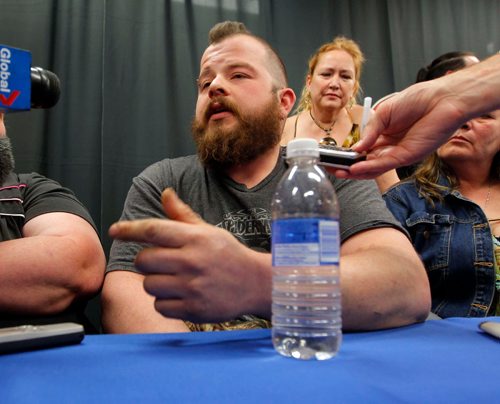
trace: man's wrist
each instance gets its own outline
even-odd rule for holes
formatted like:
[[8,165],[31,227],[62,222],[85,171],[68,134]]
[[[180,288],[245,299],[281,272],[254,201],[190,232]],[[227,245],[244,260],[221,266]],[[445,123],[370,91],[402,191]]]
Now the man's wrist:
[[247,261],[246,270],[252,274],[251,282],[248,284],[247,295],[243,309],[244,313],[240,314],[253,314],[263,318],[271,318],[271,314],[272,278],[272,261],[270,253],[264,253],[250,250],[250,256]]

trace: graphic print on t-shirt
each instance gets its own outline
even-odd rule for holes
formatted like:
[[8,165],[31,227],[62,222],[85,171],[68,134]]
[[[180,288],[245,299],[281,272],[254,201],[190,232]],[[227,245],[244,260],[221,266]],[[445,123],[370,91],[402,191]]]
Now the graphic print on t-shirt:
[[263,208],[253,208],[251,209],[244,209],[224,214],[222,222],[218,223],[217,226],[230,232],[238,238],[242,243],[255,250],[265,252],[270,252],[270,246],[271,220],[271,215],[269,211]]

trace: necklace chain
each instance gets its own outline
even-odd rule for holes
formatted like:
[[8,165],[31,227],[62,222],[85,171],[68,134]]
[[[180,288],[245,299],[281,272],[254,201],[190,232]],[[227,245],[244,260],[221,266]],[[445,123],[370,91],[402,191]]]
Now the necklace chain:
[[482,210],[486,210],[486,208],[490,199],[491,191],[491,181],[490,179],[488,186],[488,190],[484,206],[484,209]]
[[330,136],[330,134],[336,122],[336,118],[333,122],[329,128],[325,128],[319,124],[319,123],[314,117],[312,114],[312,109],[309,110],[310,116],[313,121],[319,128],[325,132],[327,136]]
[[[483,211],[485,211],[487,206],[490,199],[491,191],[491,180],[488,187],[488,190],[485,202]],[[488,220],[490,222],[496,222],[500,221],[500,217],[499,217],[491,219],[489,217]]]

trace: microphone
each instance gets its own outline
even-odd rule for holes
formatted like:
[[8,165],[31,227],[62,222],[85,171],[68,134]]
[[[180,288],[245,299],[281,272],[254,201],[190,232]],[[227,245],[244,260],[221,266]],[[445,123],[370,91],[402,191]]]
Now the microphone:
[[33,108],[51,108],[58,102],[60,95],[60,81],[56,74],[40,67],[31,67],[31,53],[28,51],[3,45],[0,45],[0,111],[5,112],[9,112],[24,111]]
[[31,85],[31,108],[42,108],[47,109],[56,105],[60,96],[60,82],[58,76],[54,73],[48,70],[46,70],[40,67],[31,67],[30,71]]

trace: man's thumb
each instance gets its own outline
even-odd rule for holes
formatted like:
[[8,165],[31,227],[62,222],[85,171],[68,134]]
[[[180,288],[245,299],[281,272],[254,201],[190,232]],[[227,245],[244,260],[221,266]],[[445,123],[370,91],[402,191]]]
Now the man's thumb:
[[161,196],[163,208],[166,214],[169,219],[175,220],[186,223],[198,224],[204,222],[193,210],[178,197],[175,191],[171,188],[168,188],[163,191],[162,198]]

